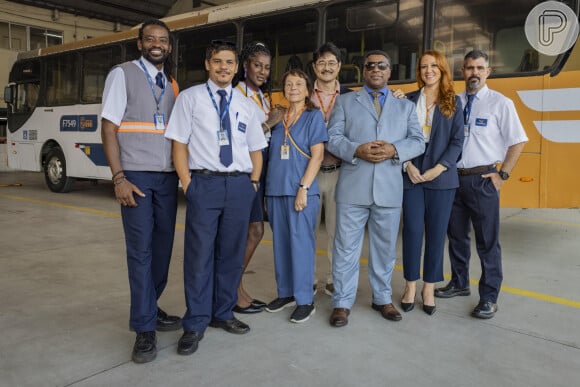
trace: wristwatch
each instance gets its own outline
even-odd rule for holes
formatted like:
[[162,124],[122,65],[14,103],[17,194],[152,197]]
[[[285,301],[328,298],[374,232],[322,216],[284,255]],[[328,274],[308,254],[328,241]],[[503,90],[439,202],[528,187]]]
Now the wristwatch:
[[300,188],[306,191],[308,191],[310,187],[309,186],[304,184],[300,184],[299,187]]
[[501,179],[505,181],[506,180],[508,180],[510,176],[509,173],[502,170],[501,169],[498,173]]

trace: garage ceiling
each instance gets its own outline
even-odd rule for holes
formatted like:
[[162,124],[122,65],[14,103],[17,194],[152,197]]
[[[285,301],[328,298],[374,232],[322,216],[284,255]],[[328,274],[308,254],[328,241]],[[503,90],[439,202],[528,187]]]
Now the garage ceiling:
[[[165,16],[177,0],[71,0],[8,0],[10,1],[26,5],[57,10],[81,16],[122,23],[128,25],[135,25],[140,23],[147,19],[154,18],[161,18]],[[191,10],[199,10],[210,6],[219,5],[231,2],[233,0],[212,0],[206,1],[192,0],[192,6]]]

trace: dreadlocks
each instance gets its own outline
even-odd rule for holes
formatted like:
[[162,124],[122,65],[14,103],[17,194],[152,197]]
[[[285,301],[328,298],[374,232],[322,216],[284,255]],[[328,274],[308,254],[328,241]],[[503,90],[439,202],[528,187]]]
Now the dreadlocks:
[[[246,95],[247,93],[247,84],[246,80],[247,76],[246,71],[244,67],[249,66],[251,60],[258,55],[261,54],[265,55],[271,58],[271,53],[268,47],[263,43],[258,41],[254,41],[247,44],[243,49],[240,56],[240,61],[243,66],[239,66],[239,70],[234,81],[234,86],[241,81],[246,82]],[[264,94],[266,94],[271,106],[272,104],[271,96],[272,92],[272,88],[271,75],[269,75],[268,78],[260,88]]]

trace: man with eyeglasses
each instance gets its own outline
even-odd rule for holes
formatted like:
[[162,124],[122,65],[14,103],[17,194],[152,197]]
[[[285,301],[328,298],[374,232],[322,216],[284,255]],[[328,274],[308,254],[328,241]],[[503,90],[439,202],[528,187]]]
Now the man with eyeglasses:
[[[324,44],[314,52],[312,65],[316,78],[314,85],[314,91],[311,96],[311,100],[322,112],[327,126],[337,97],[352,90],[341,86],[337,78],[341,68],[341,54],[339,48],[331,42]],[[325,149],[322,164],[317,176],[321,202],[317,220],[317,233],[320,232],[322,213],[324,208],[324,221],[327,234],[327,256],[329,264],[324,291],[330,297],[334,291],[332,272],[332,255],[334,240],[334,233],[336,222],[335,188],[337,183],[341,160]],[[315,293],[317,280],[315,277]]]
[[[476,49],[465,56],[462,72],[466,86],[466,91],[460,95],[464,109],[464,130],[465,138],[461,158],[458,162],[459,187],[455,196],[448,228],[449,252],[452,275],[450,282],[445,286],[435,290],[435,297],[444,298],[470,295],[469,280],[469,264],[471,252],[470,233],[473,226],[478,254],[481,262],[482,271],[479,283],[479,302],[471,314],[474,318],[491,319],[497,311],[497,300],[503,279],[499,238],[500,209],[499,190],[510,176],[528,139],[518,116],[513,101],[501,94],[488,88],[486,81],[491,72],[488,55]],[[496,169],[500,163],[502,169]]]
[[333,273],[335,290],[332,299],[333,311],[330,317],[330,325],[337,327],[347,326],[350,310],[355,301],[358,284],[359,262],[366,225],[369,233],[370,251],[368,270],[372,294],[372,308],[380,312],[384,319],[398,322],[403,318],[392,303],[391,279],[395,263],[395,253],[403,195],[402,162],[414,158],[423,152],[425,147],[424,139],[413,104],[407,100],[394,98],[387,86],[390,75],[390,58],[386,52],[376,50],[366,53],[363,74],[365,83],[362,89],[338,97],[330,118],[328,150],[343,160],[336,190],[337,221],[333,255]]
[[184,252],[184,284],[187,309],[182,321],[184,332],[178,343],[177,352],[182,355],[190,355],[196,351],[207,326],[221,328],[230,333],[243,334],[248,333],[251,327],[234,317],[232,310],[237,303],[237,288],[241,278],[251,208],[257,190],[262,166],[262,151],[267,145],[253,102],[230,84],[238,69],[238,59],[235,44],[225,41],[213,41],[206,51],[205,67],[209,74],[209,80],[204,84],[194,86],[182,92],[177,99],[165,136],[173,141],[173,161],[187,200]]

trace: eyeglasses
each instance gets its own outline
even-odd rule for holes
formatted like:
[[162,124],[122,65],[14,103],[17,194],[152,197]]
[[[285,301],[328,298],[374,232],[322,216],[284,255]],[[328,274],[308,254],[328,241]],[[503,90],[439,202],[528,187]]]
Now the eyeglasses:
[[327,67],[333,68],[337,66],[338,64],[338,62],[334,61],[328,61],[330,62],[323,61],[319,61],[317,62],[316,63],[316,67],[321,68]]
[[384,62],[368,62],[364,65],[367,71],[368,70],[372,70],[376,67],[378,67],[378,69],[383,71],[389,69],[390,67],[390,65],[388,63]]
[[235,49],[236,48],[236,44],[234,42],[225,40],[212,40],[211,43],[212,46],[217,47],[224,46],[231,47]]

